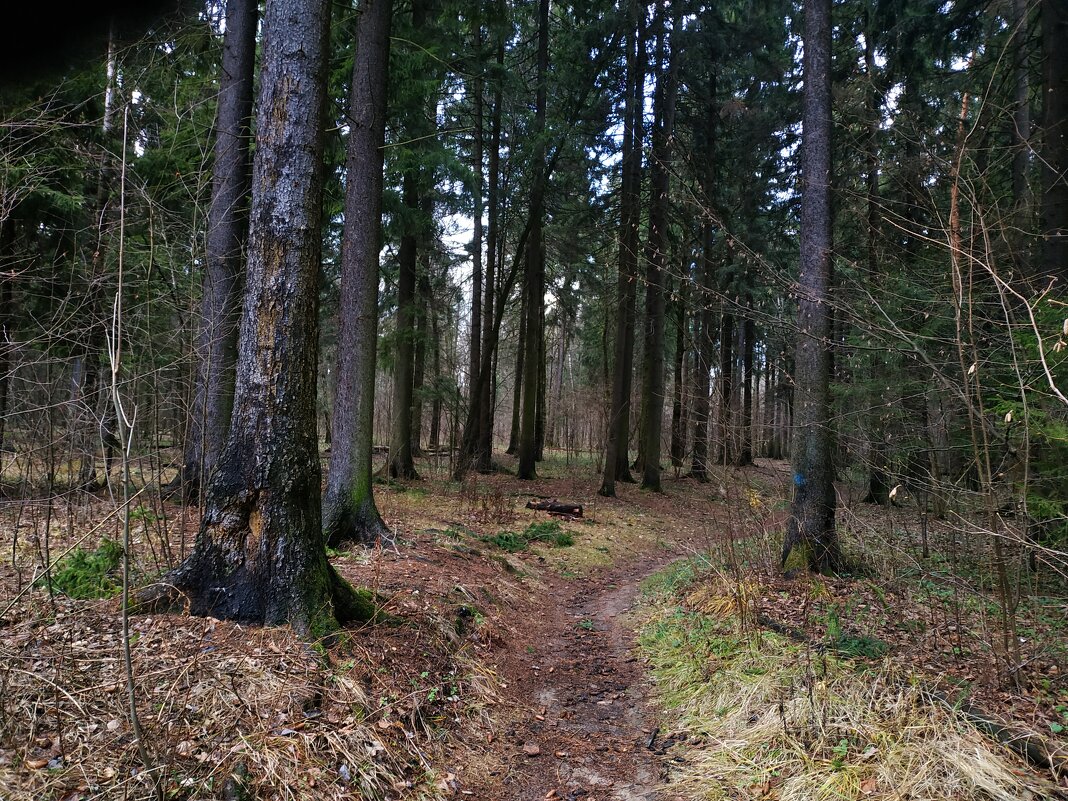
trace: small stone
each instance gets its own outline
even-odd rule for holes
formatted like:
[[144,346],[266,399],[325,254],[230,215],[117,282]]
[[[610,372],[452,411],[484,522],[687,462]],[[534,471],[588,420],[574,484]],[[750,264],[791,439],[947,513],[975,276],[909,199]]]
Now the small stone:
[[536,742],[528,741],[522,746],[523,753],[531,757],[540,755],[541,751],[539,746]]

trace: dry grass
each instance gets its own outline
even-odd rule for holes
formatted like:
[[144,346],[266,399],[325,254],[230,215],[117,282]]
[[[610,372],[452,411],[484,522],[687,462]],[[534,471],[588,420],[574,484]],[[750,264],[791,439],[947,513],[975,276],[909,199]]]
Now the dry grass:
[[[255,797],[264,799],[337,798],[436,798],[446,787],[433,769],[436,745],[423,688],[409,687],[407,694],[383,701],[367,695],[369,667],[349,659],[327,669],[323,657],[284,629],[253,629],[210,619],[166,616],[136,619],[134,651],[139,716],[168,798],[216,798],[230,775],[242,765]],[[119,656],[118,617],[111,602],[79,603],[59,599],[53,615],[43,609],[27,623],[4,629],[0,651],[2,698],[0,705],[0,781],[4,799],[152,798],[151,782],[141,770],[129,722]],[[488,678],[477,674],[464,683],[464,694],[472,699],[493,692]]]
[[1053,786],[1027,769],[1014,756],[983,737],[962,716],[927,703],[909,675],[887,661],[856,662],[813,650],[768,632],[743,635],[735,613],[738,594],[730,579],[702,577],[700,589],[688,591],[690,598],[710,614],[679,605],[679,589],[669,581],[654,582],[641,612],[641,648],[651,664],[659,699],[686,740],[671,771],[670,789],[692,799],[754,798],[793,801],[828,799],[1015,799],[1046,796]]

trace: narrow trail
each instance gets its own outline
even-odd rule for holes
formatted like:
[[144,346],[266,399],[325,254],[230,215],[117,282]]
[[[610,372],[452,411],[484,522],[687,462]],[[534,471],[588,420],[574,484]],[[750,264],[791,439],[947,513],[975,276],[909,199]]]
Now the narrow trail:
[[658,793],[660,770],[651,740],[656,729],[655,713],[649,708],[644,672],[634,652],[634,634],[624,618],[636,600],[641,579],[681,556],[677,551],[666,551],[636,559],[578,582],[554,581],[549,590],[544,619],[530,622],[539,646],[529,657],[528,673],[513,688],[515,699],[533,707],[507,735],[516,752],[498,798],[531,801],[559,799],[573,801],[669,801]]

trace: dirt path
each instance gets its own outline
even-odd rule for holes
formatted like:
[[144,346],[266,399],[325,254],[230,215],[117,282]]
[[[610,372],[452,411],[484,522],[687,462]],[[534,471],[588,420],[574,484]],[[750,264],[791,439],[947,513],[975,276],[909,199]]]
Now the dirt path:
[[654,712],[648,708],[642,668],[634,654],[634,636],[624,617],[636,599],[640,580],[663,565],[680,557],[677,552],[661,551],[654,557],[628,560],[625,564],[579,581],[552,580],[544,619],[531,621],[531,638],[524,672],[517,669],[510,695],[521,708],[517,722],[500,745],[512,752],[507,773],[492,797],[520,801],[563,799],[573,801],[664,801],[657,791],[661,772],[650,744],[656,725]]

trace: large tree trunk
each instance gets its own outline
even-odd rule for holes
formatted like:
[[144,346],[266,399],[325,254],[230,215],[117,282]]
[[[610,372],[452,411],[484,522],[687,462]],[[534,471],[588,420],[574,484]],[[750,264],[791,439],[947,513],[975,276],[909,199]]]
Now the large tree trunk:
[[183,467],[174,484],[180,484],[186,497],[192,499],[210,475],[225,444],[233,408],[234,372],[241,301],[243,251],[248,231],[248,196],[250,188],[250,122],[252,113],[258,15],[257,0],[227,0],[212,174],[212,196],[208,214],[199,337],[197,348],[197,373],[193,404],[185,442]]
[[639,242],[641,159],[641,101],[643,94],[644,75],[639,75],[641,36],[638,31],[640,17],[637,0],[628,0],[627,70],[623,119],[624,125],[622,145],[620,211],[620,225],[618,241],[618,272],[614,366],[605,465],[600,495],[615,497],[615,481],[632,482],[629,464],[630,412],[633,372],[635,309],[637,274],[637,251]]
[[331,430],[331,455],[323,508],[323,529],[327,545],[335,546],[348,540],[371,545],[391,536],[374,503],[372,479],[374,399],[378,327],[379,262],[383,179],[383,156],[392,0],[366,0],[359,17],[350,98],[344,229],[342,235],[341,278],[336,395]]
[[[667,5],[664,1],[658,8],[659,30],[657,69],[663,69],[665,51],[670,50],[667,69],[658,76],[654,106],[654,124],[650,171],[651,194],[647,245],[645,351],[642,434],[644,441],[642,488],[661,492],[660,462],[664,398],[664,352],[666,252],[670,179],[669,164],[677,94],[678,48],[677,24],[672,24],[670,37],[666,22]],[[679,12],[675,10],[676,22]]]
[[1059,291],[1063,292],[1068,281],[1068,47],[1064,46],[1068,38],[1068,4],[1061,0],[1041,0],[1043,100],[1042,199],[1040,213],[1040,230],[1042,238],[1041,277],[1045,280],[1057,278]]
[[15,231],[13,215],[9,209],[7,215],[0,220],[0,451],[4,450],[9,408],[12,356],[14,348],[13,327],[14,315],[12,305],[12,284],[16,274]]
[[326,51],[330,6],[327,0],[270,0],[265,10],[246,291],[243,306],[233,418],[229,438],[208,485],[205,509],[194,552],[167,580],[184,597],[191,613],[260,624],[289,624],[307,636],[318,637],[346,620],[371,618],[374,610],[335,571],[326,558],[321,525],[320,476],[315,414],[318,312],[318,280],[321,252],[322,178]]
[[806,0],[804,9],[803,112],[803,133],[801,147],[802,188],[798,330],[794,370],[796,397],[792,451],[794,494],[784,545],[783,564],[794,546],[804,544],[809,568],[823,572],[839,570],[841,566],[841,555],[836,531],[829,398],[830,299],[829,294],[832,225],[830,195],[831,165],[831,0]]
[[528,355],[524,365],[523,382],[523,404],[519,445],[517,477],[522,480],[536,479],[536,462],[538,455],[537,429],[538,409],[543,372],[543,317],[545,270],[545,255],[543,238],[545,185],[547,178],[545,161],[546,151],[543,136],[546,120],[549,43],[549,0],[540,0],[535,109],[535,119],[532,133],[535,143],[532,156],[535,172],[531,194],[531,221],[530,234],[526,244],[526,255],[524,289],[527,311],[527,345]]

